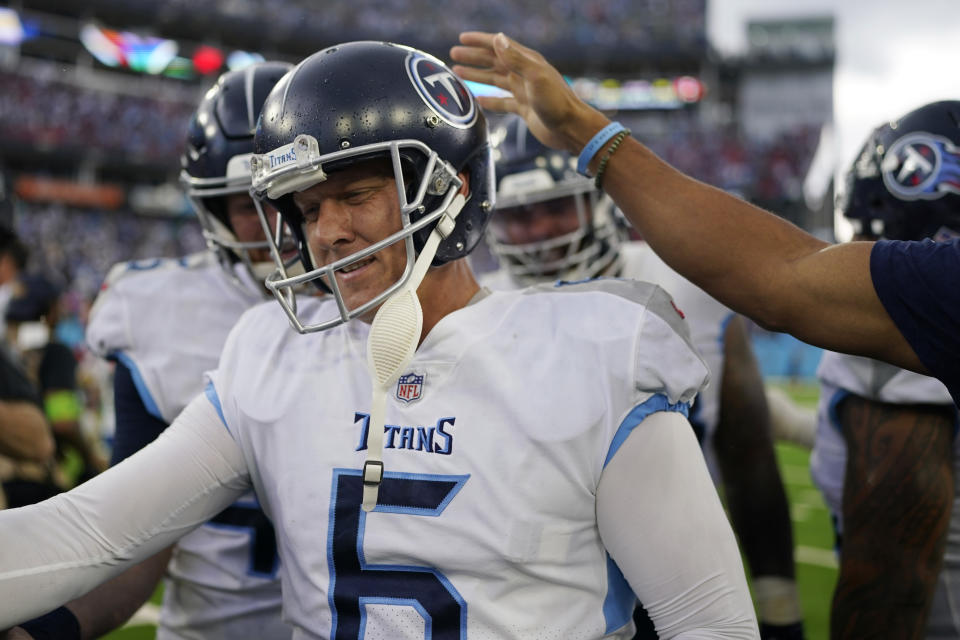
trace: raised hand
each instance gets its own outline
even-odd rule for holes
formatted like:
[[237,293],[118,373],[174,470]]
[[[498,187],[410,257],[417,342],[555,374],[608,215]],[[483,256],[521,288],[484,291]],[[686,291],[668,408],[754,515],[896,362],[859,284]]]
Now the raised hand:
[[457,64],[452,69],[464,79],[489,84],[511,93],[509,97],[478,97],[481,106],[489,110],[515,113],[524,118],[531,132],[546,145],[578,154],[592,136],[609,122],[605,116],[582,101],[573,91],[558,71],[538,52],[522,45],[502,33],[471,32],[460,33],[460,44],[451,49],[450,56]]

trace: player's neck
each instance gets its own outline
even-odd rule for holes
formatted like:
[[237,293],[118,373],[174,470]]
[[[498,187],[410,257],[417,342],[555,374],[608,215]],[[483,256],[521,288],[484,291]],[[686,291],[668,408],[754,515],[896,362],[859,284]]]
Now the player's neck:
[[461,259],[453,261],[442,266],[431,268],[426,275],[417,292],[423,312],[423,328],[421,334],[421,343],[437,323],[445,316],[467,305],[480,288],[466,260]]

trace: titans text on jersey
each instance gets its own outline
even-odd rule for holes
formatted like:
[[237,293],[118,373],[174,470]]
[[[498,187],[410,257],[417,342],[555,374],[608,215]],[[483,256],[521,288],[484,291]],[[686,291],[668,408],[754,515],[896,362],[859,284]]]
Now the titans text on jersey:
[[[388,449],[397,448],[447,455],[452,454],[453,440],[453,433],[445,430],[453,426],[456,420],[455,416],[437,419],[435,426],[428,427],[418,426],[384,425],[384,447]],[[366,413],[355,413],[353,422],[361,424],[361,436],[356,451],[362,451],[367,449],[370,416]]]

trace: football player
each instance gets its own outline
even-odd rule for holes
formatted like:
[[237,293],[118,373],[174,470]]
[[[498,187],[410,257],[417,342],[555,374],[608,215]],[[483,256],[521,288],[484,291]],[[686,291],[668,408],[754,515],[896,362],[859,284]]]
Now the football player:
[[[662,161],[621,126],[580,100],[558,72],[537,52],[499,33],[464,32],[450,56],[460,64],[453,69],[465,79],[493,85],[510,93],[506,96],[479,98],[484,108],[521,114],[537,137],[550,146],[578,154],[578,171],[593,176],[598,186],[608,192],[633,225],[671,267],[731,308],[751,317],[766,328],[789,332],[808,343],[830,349],[873,357],[939,378],[949,388],[955,404],[960,400],[960,289],[955,284],[960,268],[960,238],[944,243],[887,240],[829,245],[774,215],[680,173]],[[917,175],[919,192],[927,188],[925,176]]]
[[[206,95],[190,121],[181,179],[201,223],[208,250],[177,259],[157,259],[118,264],[111,271],[91,311],[86,339],[93,352],[116,362],[115,379],[116,432],[111,464],[119,463],[155,439],[203,387],[203,373],[215,367],[229,330],[246,309],[268,298],[262,280],[275,267],[258,213],[249,193],[253,136],[260,108],[269,91],[292,66],[281,62],[265,62],[222,75]],[[61,638],[96,637],[124,623],[152,593],[160,577],[166,572],[163,606],[159,616],[158,639],[290,638],[293,629],[280,621],[281,598],[275,531],[250,491],[177,543],[81,600],[25,625],[29,632]]]
[[[689,340],[686,325],[661,288],[624,280],[491,293],[479,287],[464,258],[480,240],[494,204],[493,171],[484,119],[471,92],[442,62],[418,50],[380,42],[353,42],[330,47],[304,60],[278,84],[263,105],[251,168],[257,198],[274,205],[297,243],[305,273],[295,276],[282,266],[267,281],[281,305],[255,306],[235,325],[204,394],[193,400],[161,437],[128,460],[61,498],[0,515],[0,626],[89,588],[126,563],[163,547],[253,487],[278,531],[285,619],[295,626],[294,638],[631,638],[631,615],[638,594],[665,637],[757,638],[758,633],[738,549],[685,413],[709,373]],[[306,282],[330,291],[324,299],[299,299],[291,293]],[[279,260],[284,228],[273,227],[274,258]],[[166,481],[130,496],[163,469]],[[73,545],[59,544],[68,530]]]
[[668,267],[642,242],[623,242],[624,233],[611,199],[576,171],[576,160],[569,153],[550,149],[534,138],[521,118],[508,115],[492,132],[497,182],[497,206],[486,237],[502,268],[480,279],[493,289],[515,289],[527,284],[560,280],[575,281],[602,276],[640,280],[656,284],[668,291],[687,318],[693,342],[711,369],[713,383],[699,393],[689,416],[715,482],[723,484],[735,530],[753,572],[753,590],[756,597],[762,638],[802,638],[801,613],[794,580],[793,545],[788,507],[773,448],[763,384],[742,319]]
[[[821,386],[818,427],[810,472],[834,515],[840,570],[831,615],[832,637],[900,637],[957,638],[960,634],[960,595],[953,586],[960,582],[960,510],[957,505],[960,455],[956,440],[957,412],[946,387],[938,380],[868,358],[825,352],[818,371]],[[931,103],[875,130],[865,143],[847,176],[846,189],[838,200],[838,209],[854,226],[857,240],[945,240],[960,236],[960,101]]]

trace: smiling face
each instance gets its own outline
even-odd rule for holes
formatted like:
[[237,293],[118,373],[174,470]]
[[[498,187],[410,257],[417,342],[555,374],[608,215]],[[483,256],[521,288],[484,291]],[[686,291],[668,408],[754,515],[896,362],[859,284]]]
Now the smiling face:
[[[391,166],[385,159],[361,163],[330,174],[326,180],[294,195],[293,201],[304,217],[304,233],[317,266],[328,265],[375,244],[401,229],[400,204]],[[400,279],[406,267],[407,257],[404,242],[399,241],[336,273],[337,284],[347,308],[353,310],[384,291]]]

